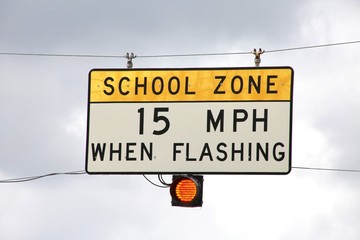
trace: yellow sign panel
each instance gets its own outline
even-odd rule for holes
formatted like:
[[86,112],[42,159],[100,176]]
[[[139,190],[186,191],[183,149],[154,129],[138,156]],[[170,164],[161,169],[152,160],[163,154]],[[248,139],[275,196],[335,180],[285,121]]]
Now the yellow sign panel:
[[90,72],[90,90],[89,88],[90,103],[103,102],[175,102],[182,101],[186,102],[195,101],[291,101],[293,71],[290,67],[268,68],[264,68],[232,68],[204,69],[112,69],[95,69]]

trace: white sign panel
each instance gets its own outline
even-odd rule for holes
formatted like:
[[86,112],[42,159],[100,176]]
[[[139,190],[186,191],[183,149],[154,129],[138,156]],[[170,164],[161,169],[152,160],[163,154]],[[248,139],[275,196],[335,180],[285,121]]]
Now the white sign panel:
[[153,69],[91,70],[89,77],[88,129],[87,136],[86,169],[88,173],[130,173],[137,174],[144,173],[165,174],[185,173],[232,174],[249,173],[285,174],[291,171],[291,137],[292,91],[293,72],[291,68],[236,68],[206,69]]

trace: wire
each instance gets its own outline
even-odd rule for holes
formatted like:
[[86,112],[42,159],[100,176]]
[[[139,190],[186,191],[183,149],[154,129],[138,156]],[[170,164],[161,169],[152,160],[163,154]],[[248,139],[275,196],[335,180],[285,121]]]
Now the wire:
[[[232,55],[236,55],[253,54],[253,52],[251,51],[246,51],[242,52],[232,52],[212,53],[204,53],[184,54],[172,54],[154,55],[150,55],[136,56],[139,58],[151,58],[172,57],[192,57],[213,56],[219,56]],[[329,47],[336,46],[354,44],[359,44],[360,40],[356,40],[358,41],[353,41],[334,43],[324,44],[318,45],[314,45],[298,47],[287,48],[281,49],[276,49],[267,51],[264,53],[271,53],[288,51],[301,50],[317,48]]]
[[[3,183],[18,183],[27,182],[47,177],[62,175],[82,175],[87,173],[83,170],[77,170],[79,171],[61,172],[51,173],[42,175],[26,177],[16,178],[1,180],[0,179],[0,184]],[[292,169],[307,170],[325,171],[340,172],[345,172],[360,173],[360,169],[348,169],[332,168],[310,167],[305,167],[293,166]],[[159,187],[164,188],[168,188],[171,184],[165,182],[162,175],[160,173],[158,176],[159,182],[164,185],[159,185],[153,182],[144,174],[143,173],[144,178],[153,185]]]
[[[9,56],[24,56],[47,57],[61,57],[84,58],[126,58],[126,55],[106,55],[84,54],[63,54],[41,53],[7,52],[0,52],[0,55]],[[164,58],[187,57],[193,57],[216,56],[237,55],[254,54],[250,51],[245,51],[241,52],[230,52],[208,53],[199,53],[177,54],[169,54],[147,55],[137,55],[136,58]],[[358,44],[360,43],[360,39],[355,41],[351,41],[334,43],[315,45],[304,46],[287,48],[270,50],[266,50],[265,54],[266,53],[271,53],[301,50],[319,48],[339,46],[343,45]]]
[[330,171],[347,172],[351,172],[360,173],[360,169],[345,169],[331,168],[327,168],[311,167],[295,167],[293,166],[292,168],[304,170],[313,170],[326,171]]
[[281,49],[266,51],[268,53],[280,52],[289,51],[299,50],[310,49],[318,48],[329,47],[337,46],[342,45],[356,44],[360,43],[360,40],[356,41],[352,41],[346,42],[334,43],[318,45],[307,46],[301,47],[297,47]]
[[127,56],[119,55],[101,55],[83,54],[61,54],[43,53],[25,53],[7,52],[0,52],[0,55],[13,56],[26,56],[45,57],[64,57],[83,58],[124,58]]
[[212,56],[218,56],[233,55],[237,55],[252,54],[251,50],[246,52],[231,52],[213,53],[199,53],[181,54],[171,54],[153,55],[142,55],[136,57],[138,58],[163,58],[182,57],[193,57]]
[[149,177],[148,179],[144,173],[143,176],[148,182],[157,187],[163,188],[167,188],[170,186],[166,185],[159,185],[153,182],[149,179]]
[[79,175],[87,173],[83,170],[78,170],[80,171],[63,172],[51,173],[42,175],[27,177],[16,178],[3,180],[0,180],[0,183],[18,183],[31,181],[47,177],[61,175]]
[[169,186],[168,187],[172,185],[169,183],[165,183],[167,182],[163,179],[163,175],[161,174],[159,174],[158,177],[159,181],[165,186]]

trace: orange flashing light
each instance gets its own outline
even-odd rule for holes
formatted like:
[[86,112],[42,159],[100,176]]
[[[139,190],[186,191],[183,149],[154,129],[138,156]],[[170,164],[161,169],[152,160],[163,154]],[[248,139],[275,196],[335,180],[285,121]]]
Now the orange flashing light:
[[186,178],[184,178],[179,181],[178,182],[175,189],[176,196],[178,197],[180,201],[187,202],[191,202],[195,197],[197,193],[197,187],[194,181],[190,179]]
[[193,207],[197,207],[202,206],[202,192],[203,180],[203,176],[192,176],[173,175],[173,182],[170,188],[170,192],[172,197],[172,206]]

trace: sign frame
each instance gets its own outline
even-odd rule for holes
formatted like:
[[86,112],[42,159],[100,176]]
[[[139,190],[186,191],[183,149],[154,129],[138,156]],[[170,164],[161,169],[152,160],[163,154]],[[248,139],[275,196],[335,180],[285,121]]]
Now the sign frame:
[[[86,147],[85,166],[86,172],[89,174],[116,174],[120,175],[129,174],[199,174],[222,175],[285,175],[290,173],[292,164],[292,135],[293,101],[294,70],[288,66],[278,66],[276,67],[229,67],[207,68],[137,68],[133,69],[111,68],[107,69],[103,68],[95,68],[90,71],[88,77],[88,90],[87,113]],[[149,72],[164,71],[169,72],[176,71],[174,72],[195,71],[231,71],[235,70],[244,71],[258,71],[280,70],[285,69],[290,71],[289,88],[290,100],[225,100],[227,101],[206,99],[207,100],[193,100],[189,99],[177,101],[176,100],[166,101],[158,101],[154,100],[146,101],[138,101],[142,103],[170,103],[168,104],[184,103],[188,104],[201,102],[204,103],[216,103],[235,102],[289,102],[289,127],[288,138],[287,157],[288,167],[287,171],[274,171],[270,172],[256,171],[233,172],[229,171],[203,171],[201,170],[195,171],[129,171],[119,172],[121,171],[100,171],[98,170],[94,171],[89,169],[90,155],[90,126],[92,121],[91,116],[91,109],[93,102],[91,102],[92,93],[91,84],[91,74],[94,72],[119,72],[117,71],[126,72],[140,72],[144,71]],[[127,101],[114,101],[112,100],[104,103],[132,104],[138,102],[133,100]],[[108,88],[109,92],[112,89]],[[190,93],[193,90],[189,89]]]

